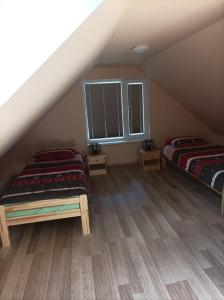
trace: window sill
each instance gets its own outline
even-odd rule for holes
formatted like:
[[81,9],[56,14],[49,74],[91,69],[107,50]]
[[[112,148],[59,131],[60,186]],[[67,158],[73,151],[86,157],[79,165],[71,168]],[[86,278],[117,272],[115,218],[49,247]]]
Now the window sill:
[[[121,141],[117,141],[101,142],[96,142],[103,146],[121,144],[125,144],[138,143],[142,143],[144,140],[144,138],[140,140],[139,139],[137,140],[129,140],[123,141],[125,140]],[[92,143],[88,143],[87,146],[88,146]]]

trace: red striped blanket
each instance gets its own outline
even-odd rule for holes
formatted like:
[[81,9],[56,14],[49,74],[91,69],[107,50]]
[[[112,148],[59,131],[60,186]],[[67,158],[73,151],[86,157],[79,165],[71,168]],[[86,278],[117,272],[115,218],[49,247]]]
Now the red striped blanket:
[[41,200],[71,197],[87,193],[86,179],[83,161],[80,154],[75,154],[73,159],[57,160],[53,161],[33,162],[25,167],[21,173],[10,185],[7,191],[2,196],[0,200],[0,204],[10,204]]
[[191,140],[183,139],[170,139],[165,145],[163,149],[163,155],[169,160],[179,167],[186,171],[188,173],[204,182],[210,186],[218,192],[222,192],[224,184],[224,147],[219,145],[213,145],[201,140],[197,142]]

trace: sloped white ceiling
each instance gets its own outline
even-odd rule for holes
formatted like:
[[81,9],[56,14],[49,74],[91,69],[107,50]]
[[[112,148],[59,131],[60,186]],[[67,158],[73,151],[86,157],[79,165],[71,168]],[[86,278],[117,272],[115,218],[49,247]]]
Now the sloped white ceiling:
[[145,68],[152,79],[165,89],[180,103],[215,132],[224,136],[224,18],[187,39],[181,42],[153,57],[145,64]]
[[[145,60],[147,55],[151,56],[169,47],[186,38],[224,17],[224,0],[132,0],[120,23],[101,55],[98,61],[99,64],[137,64],[141,63]],[[130,50],[130,46],[147,43],[151,49],[146,55],[136,55]]]
[[21,0],[17,1],[13,0],[0,0],[0,35],[1,39],[0,58],[0,82],[2,82],[0,90],[0,106],[8,100],[15,92],[58,48],[83,22],[99,5],[104,0],[37,0]]
[[70,90],[81,75],[92,67],[95,63],[98,56],[101,52],[116,27],[129,3],[129,0],[105,0],[102,4],[49,59],[26,83],[4,104],[0,108],[0,156],[4,155],[8,151],[34,127]]
[[[147,1],[141,0],[139,1],[133,1],[126,12],[123,18],[100,57],[98,63],[102,65],[107,64],[140,64],[152,79],[156,81],[160,86],[166,90],[197,117],[214,131],[219,134],[224,134],[224,25],[223,21],[224,15],[224,0],[167,0]],[[149,52],[144,55],[136,55],[130,49],[131,46],[141,44],[146,42],[150,48]]]

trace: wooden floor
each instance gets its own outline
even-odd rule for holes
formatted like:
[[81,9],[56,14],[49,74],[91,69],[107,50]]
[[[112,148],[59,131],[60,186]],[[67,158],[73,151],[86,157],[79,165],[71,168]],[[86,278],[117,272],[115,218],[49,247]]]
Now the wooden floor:
[[181,300],[188,299],[224,299],[224,219],[220,215],[220,201],[218,197],[203,186],[180,172],[170,168],[154,173],[144,172],[133,166],[110,169],[107,176],[92,177],[90,184],[92,191],[91,206],[91,236],[83,238],[81,231],[81,223],[79,218],[20,226],[11,228],[13,246],[9,249],[0,248],[0,299],[4,300],[13,299],[38,299],[43,300],[80,299],[97,299],[101,300],[116,299],[176,299]]

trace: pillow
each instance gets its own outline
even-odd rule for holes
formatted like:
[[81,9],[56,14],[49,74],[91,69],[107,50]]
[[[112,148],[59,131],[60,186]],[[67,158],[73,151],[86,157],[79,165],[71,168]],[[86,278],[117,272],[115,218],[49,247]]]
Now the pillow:
[[58,149],[48,150],[37,152],[34,156],[34,161],[38,162],[47,161],[60,160],[73,159],[75,154],[77,153],[74,149],[66,148],[63,149]]
[[179,147],[196,146],[210,144],[207,141],[199,137],[193,136],[187,136],[189,137],[184,137],[174,138],[168,139],[165,144],[167,145],[171,145],[175,147]]

